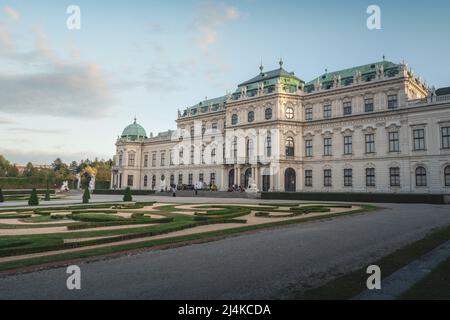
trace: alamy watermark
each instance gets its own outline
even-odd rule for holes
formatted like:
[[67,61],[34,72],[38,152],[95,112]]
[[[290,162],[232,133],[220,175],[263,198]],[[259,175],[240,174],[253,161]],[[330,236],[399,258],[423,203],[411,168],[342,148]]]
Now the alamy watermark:
[[67,268],[66,273],[70,275],[67,279],[66,284],[68,290],[81,290],[81,270],[79,266],[75,265],[72,265]]
[[66,12],[69,16],[66,21],[66,25],[68,30],[80,30],[81,28],[81,10],[79,6],[75,5],[71,5],[67,7]]

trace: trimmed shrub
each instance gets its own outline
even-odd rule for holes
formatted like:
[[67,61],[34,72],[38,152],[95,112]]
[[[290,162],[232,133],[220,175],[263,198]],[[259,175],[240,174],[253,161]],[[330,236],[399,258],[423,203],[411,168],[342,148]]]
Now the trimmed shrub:
[[83,204],[85,204],[89,203],[90,197],[89,189],[87,188],[85,188],[83,195]]
[[49,189],[47,189],[45,195],[45,199],[43,200],[48,201],[52,200],[51,199],[50,197],[50,193]]
[[36,189],[33,189],[30,195],[30,197],[28,203],[31,206],[35,206],[39,205],[39,200],[38,198]]
[[124,194],[123,201],[126,202],[130,202],[132,201],[132,197],[131,190],[129,187],[127,187]]
[[0,203],[3,202],[4,202],[4,198],[3,193],[1,188],[0,191]]

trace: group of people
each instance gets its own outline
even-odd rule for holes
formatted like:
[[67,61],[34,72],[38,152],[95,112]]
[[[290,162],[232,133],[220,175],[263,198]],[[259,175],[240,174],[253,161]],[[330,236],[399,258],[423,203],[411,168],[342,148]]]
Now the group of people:
[[232,186],[228,188],[228,192],[246,192],[246,190],[244,186],[232,185]]

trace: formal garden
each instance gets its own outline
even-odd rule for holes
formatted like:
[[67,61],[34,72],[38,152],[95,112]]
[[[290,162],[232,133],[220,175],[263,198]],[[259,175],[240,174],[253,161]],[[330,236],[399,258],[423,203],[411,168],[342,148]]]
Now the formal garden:
[[124,202],[88,204],[88,198],[84,204],[55,206],[42,206],[14,208],[5,208],[0,210],[0,271],[94,256],[112,254],[118,252],[158,246],[170,246],[246,232],[258,229],[352,214],[374,209],[370,206],[358,205],[295,203],[297,204],[256,204],[252,205],[234,204],[184,204],[145,202],[133,202],[131,193],[128,189],[123,196]]

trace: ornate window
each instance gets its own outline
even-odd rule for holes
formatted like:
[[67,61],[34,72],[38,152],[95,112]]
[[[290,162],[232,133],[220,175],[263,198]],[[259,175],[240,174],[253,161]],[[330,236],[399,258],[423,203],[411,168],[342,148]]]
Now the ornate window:
[[188,175],[188,185],[193,185],[193,174],[191,173],[189,174]]
[[353,184],[353,170],[351,169],[344,169],[344,186],[347,187],[351,187]]
[[144,187],[147,187],[148,185],[148,177],[146,174],[144,177]]
[[332,185],[332,173],[331,169],[325,169],[324,172],[324,186],[327,187],[331,187]]
[[311,170],[305,170],[305,187],[312,187],[313,185],[313,171]]
[[237,137],[234,137],[232,145],[232,155],[234,162],[237,162],[238,150],[238,148]]
[[118,165],[121,166],[123,165],[123,155],[121,152],[119,155],[119,161]]
[[364,100],[365,106],[365,112],[373,112],[374,110],[374,99],[372,98],[367,98]]
[[148,154],[145,154],[144,157],[144,167],[148,167],[148,161],[149,159]]
[[254,153],[254,146],[253,141],[252,139],[248,139],[247,142],[246,154],[248,159],[250,160],[253,159]]
[[375,176],[375,168],[366,168],[366,186],[369,187],[374,187],[376,185]]
[[351,115],[352,113],[352,103],[350,102],[344,102],[343,105],[343,114],[346,115]]
[[311,108],[306,108],[305,111],[305,120],[308,121],[312,121],[313,119],[313,109]]
[[164,152],[162,153],[161,154],[161,166],[165,166],[166,158],[164,157],[166,157]]
[[445,186],[450,186],[450,166],[446,166],[444,170],[444,174]]
[[399,138],[399,132],[397,131],[395,132],[389,132],[389,152],[398,152],[400,151]]
[[295,147],[294,138],[290,137],[289,136],[286,140],[286,156],[289,157],[294,157],[295,155]]
[[400,185],[400,168],[398,167],[391,167],[389,173],[390,171],[390,186],[393,187],[399,187]]
[[212,164],[216,164],[216,148],[213,148],[211,151],[211,160]]
[[204,174],[203,173],[199,173],[199,182],[203,183],[204,181]]
[[180,185],[180,187],[183,183],[183,174],[179,174],[178,177],[178,185]]
[[127,178],[127,185],[128,187],[132,187],[134,182],[134,176],[132,175],[128,175]]
[[238,116],[237,114],[233,114],[231,120],[231,124],[233,125],[237,125],[238,121]]
[[156,153],[153,153],[152,156],[152,167],[156,167]]
[[135,153],[129,153],[128,156],[128,166],[133,167],[135,166]]
[[272,152],[272,140],[270,132],[268,132],[265,143],[265,147],[266,157],[271,157]]
[[194,164],[194,163],[195,147],[193,146],[191,146],[190,151],[190,164]]
[[272,108],[266,108],[265,111],[265,119],[267,120],[271,120],[273,115],[273,113]]
[[285,112],[286,118],[290,120],[294,118],[294,110],[293,108],[289,106],[290,107],[286,107]]
[[254,111],[250,111],[249,113],[248,111],[248,121],[249,123],[254,122],[255,118],[255,116]]
[[331,156],[332,154],[332,138],[324,138],[324,156]]
[[216,174],[214,173],[210,173],[210,182],[211,186],[215,185],[216,181]]
[[388,108],[389,110],[393,110],[398,108],[398,96],[396,95],[388,95]]
[[414,129],[413,131],[414,147],[414,151],[426,150],[425,149],[425,129]]
[[442,149],[450,149],[450,127],[443,127],[441,128],[442,142]]
[[305,156],[308,157],[313,157],[313,144],[312,140],[305,140]]
[[331,105],[325,105],[323,108],[323,117],[326,118],[331,118],[332,114],[332,109]]
[[420,187],[424,187],[427,186],[427,176],[426,169],[423,167],[421,166],[416,168],[415,173],[416,182],[416,186]]
[[365,153],[369,154],[371,153],[375,153],[375,135],[373,134],[366,134],[365,137]]
[[352,144],[352,136],[344,136],[344,155],[352,155],[353,151]]
[[156,185],[156,177],[154,174],[152,177],[152,189],[154,189]]

